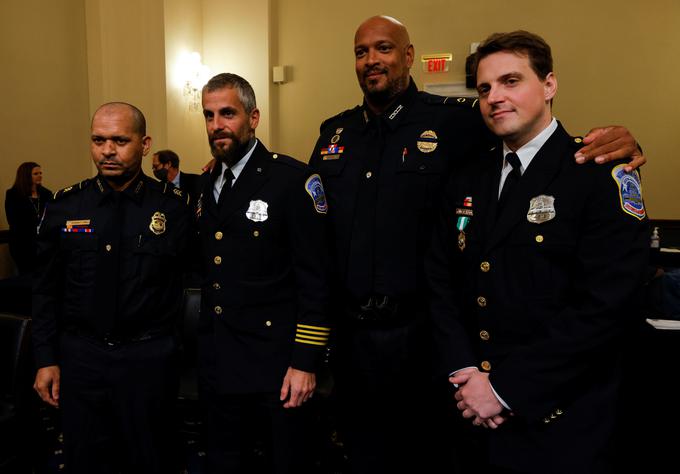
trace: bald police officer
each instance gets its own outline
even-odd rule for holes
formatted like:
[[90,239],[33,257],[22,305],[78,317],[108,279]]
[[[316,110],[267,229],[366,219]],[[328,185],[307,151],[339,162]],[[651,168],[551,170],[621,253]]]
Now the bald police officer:
[[174,328],[181,304],[181,265],[179,259],[186,247],[191,216],[186,196],[178,189],[145,176],[141,170],[142,158],[148,153],[151,142],[143,114],[134,106],[124,103],[109,103],[101,106],[92,117],[90,155],[99,172],[96,176],[57,192],[48,207],[38,236],[38,270],[33,293],[34,348],[38,370],[34,386],[43,400],[62,409],[67,470],[72,473],[169,473],[175,469],[172,453],[173,411],[178,385],[177,348]]

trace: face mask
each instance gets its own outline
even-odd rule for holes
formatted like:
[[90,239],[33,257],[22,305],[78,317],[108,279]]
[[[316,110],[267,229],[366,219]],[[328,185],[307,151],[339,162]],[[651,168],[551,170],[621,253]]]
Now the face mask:
[[154,169],[153,172],[154,176],[160,181],[163,182],[167,181],[168,175],[168,169],[164,168]]

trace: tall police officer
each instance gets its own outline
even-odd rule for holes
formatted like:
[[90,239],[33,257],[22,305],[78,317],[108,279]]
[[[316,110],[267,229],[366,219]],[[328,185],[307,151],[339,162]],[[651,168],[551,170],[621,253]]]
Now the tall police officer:
[[198,222],[205,260],[206,280],[202,290],[202,307],[199,328],[199,394],[206,409],[208,473],[254,472],[253,459],[248,459],[254,437],[265,442],[270,473],[307,472],[313,457],[309,449],[308,407],[304,404],[313,394],[316,382],[315,374],[329,337],[327,272],[328,260],[324,230],[328,208],[320,178],[304,164],[284,155],[269,152],[255,136],[259,115],[253,90],[249,83],[238,75],[225,73],[212,77],[203,90],[202,101],[208,139],[216,163],[212,172],[203,175],[202,193],[197,206]]
[[[442,186],[455,164],[466,159],[478,148],[485,128],[471,99],[449,100],[418,91],[408,72],[414,61],[414,50],[405,27],[392,17],[370,17],[356,31],[354,46],[357,79],[364,94],[363,104],[325,121],[310,160],[311,166],[319,172],[326,186],[332,232],[331,249],[335,259],[334,308],[338,308],[338,343],[335,351],[337,386],[352,472],[424,472],[433,458],[424,452],[430,446],[427,410],[432,404],[427,387],[430,379],[429,330],[426,324],[427,290],[423,267],[424,254],[429,243],[434,212]],[[629,156],[637,152],[633,140],[624,129],[617,127],[580,152],[579,159],[600,156],[604,158]],[[640,155],[633,165],[639,165],[643,160]]]
[[91,154],[99,175],[55,193],[54,201],[49,204],[39,233],[38,254],[39,265],[33,295],[34,344],[38,370],[34,386],[44,401],[62,409],[67,469],[73,473],[173,473],[171,450],[172,413],[178,385],[177,348],[173,327],[181,305],[181,266],[177,261],[185,250],[191,217],[187,199],[180,190],[145,176],[141,170],[142,159],[149,150],[151,139],[146,133],[145,117],[136,107],[125,103],[109,103],[101,106],[93,116],[91,130]]

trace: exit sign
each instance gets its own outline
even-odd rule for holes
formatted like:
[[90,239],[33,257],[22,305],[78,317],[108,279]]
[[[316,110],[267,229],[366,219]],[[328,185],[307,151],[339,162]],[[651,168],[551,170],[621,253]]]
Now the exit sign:
[[421,59],[423,70],[423,72],[430,73],[439,73],[448,72],[450,65],[452,61],[452,53],[441,53],[439,54],[430,54],[422,55]]

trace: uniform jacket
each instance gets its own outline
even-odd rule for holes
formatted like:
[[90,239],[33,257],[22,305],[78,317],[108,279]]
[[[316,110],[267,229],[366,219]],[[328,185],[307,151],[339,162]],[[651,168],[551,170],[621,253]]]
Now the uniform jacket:
[[374,116],[364,104],[325,121],[321,127],[321,133],[310,159],[310,164],[322,177],[328,198],[332,232],[331,244],[338,299],[362,300],[373,293],[399,298],[412,298],[425,292],[423,262],[442,188],[453,167],[469,157],[472,150],[477,150],[482,125],[474,99],[449,99],[418,91],[412,80],[409,87],[381,116]]
[[427,267],[433,289],[433,316],[438,327],[438,344],[445,374],[472,365],[490,373],[492,386],[516,415],[487,436],[491,462],[523,472],[548,473],[603,472],[615,420],[616,394],[620,380],[620,340],[627,323],[635,316],[634,296],[640,288],[647,260],[647,224],[638,180],[624,177],[622,186],[614,177],[622,166],[620,162],[604,165],[576,165],[573,158],[581,139],[572,139],[560,125],[532,160],[498,218],[496,210],[502,153],[501,143],[451,180],[447,193],[445,209]]
[[72,331],[102,340],[124,341],[148,333],[171,333],[181,306],[181,259],[185,252],[190,230],[191,215],[186,196],[179,190],[141,174],[127,189],[119,193],[112,190],[103,178],[95,177],[57,192],[48,207],[38,235],[38,269],[33,288],[33,322],[34,344],[38,367],[58,364],[55,348],[59,331]]
[[213,195],[213,180],[207,172],[202,178],[202,193],[197,204],[198,224],[204,257],[206,279],[202,289],[202,305],[199,329],[199,362],[202,373],[219,393],[246,393],[279,391],[288,366],[313,373],[317,369],[329,336],[327,271],[328,261],[324,229],[327,206],[318,175],[313,176],[307,165],[286,156],[270,152],[259,142],[231,189],[223,188],[219,206]]

